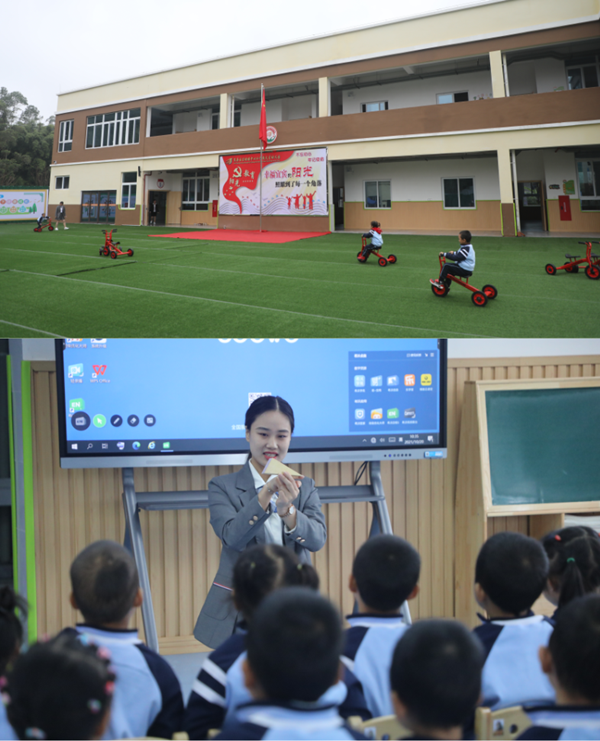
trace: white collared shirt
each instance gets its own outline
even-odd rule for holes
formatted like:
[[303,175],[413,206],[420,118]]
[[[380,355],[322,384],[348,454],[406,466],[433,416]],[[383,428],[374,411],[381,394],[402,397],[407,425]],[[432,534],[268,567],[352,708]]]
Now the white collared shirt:
[[[276,492],[272,497],[270,502],[271,514],[264,524],[265,530],[265,539],[267,543],[273,543],[279,545],[284,545],[283,540],[282,525],[283,519],[277,514],[276,507],[276,503],[278,496]],[[265,482],[250,460],[249,465],[254,481],[257,493],[270,481],[277,477],[273,475]],[[286,533],[292,533],[296,528],[290,531],[284,523]]]

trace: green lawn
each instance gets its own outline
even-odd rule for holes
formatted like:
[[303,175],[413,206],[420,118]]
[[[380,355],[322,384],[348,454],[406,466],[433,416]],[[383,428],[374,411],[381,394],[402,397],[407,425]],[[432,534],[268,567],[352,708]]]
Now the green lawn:
[[173,233],[175,228],[120,227],[116,236],[124,248],[134,248],[134,257],[111,260],[97,254],[104,240],[100,226],[74,225],[65,231],[34,233],[32,224],[1,224],[0,229],[0,337],[97,336],[120,337],[470,337],[598,337],[600,329],[600,280],[590,280],[584,274],[547,276],[545,263],[564,264],[564,253],[582,250],[575,239],[497,238],[473,238],[478,262],[472,282],[479,288],[488,283],[497,287],[499,296],[482,308],[475,307],[467,290],[455,285],[445,299],[434,296],[428,280],[438,274],[438,251],[457,249],[456,237],[407,236],[385,235],[384,254],[396,253],[398,264],[380,268],[372,256],[365,266],[355,260],[361,242],[358,235],[338,234],[281,245],[149,238],[148,233]]

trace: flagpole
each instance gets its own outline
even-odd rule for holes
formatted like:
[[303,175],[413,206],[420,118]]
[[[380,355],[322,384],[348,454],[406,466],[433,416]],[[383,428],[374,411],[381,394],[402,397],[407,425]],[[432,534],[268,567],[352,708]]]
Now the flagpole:
[[[264,144],[261,140],[260,142],[260,159],[259,174],[260,184],[259,207],[259,232],[262,232],[262,159]],[[264,91],[264,86],[261,82],[261,117],[262,115],[262,110]]]

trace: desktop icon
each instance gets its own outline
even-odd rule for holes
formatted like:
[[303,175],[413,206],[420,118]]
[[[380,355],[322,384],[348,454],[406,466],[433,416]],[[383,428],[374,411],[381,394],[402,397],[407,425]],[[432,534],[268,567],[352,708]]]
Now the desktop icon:
[[69,401],[69,413],[73,414],[78,411],[85,411],[85,404],[84,399],[80,398],[78,399],[73,399]]
[[164,450],[165,449],[170,449],[170,442],[163,442],[162,446]]
[[129,415],[127,420],[129,425],[133,427],[137,426],[139,423],[139,418],[137,415],[133,414]]
[[391,408],[387,410],[387,419],[399,419],[399,409],[397,408]]
[[79,431],[83,431],[87,429],[90,425],[91,421],[89,415],[84,412],[75,412],[71,418],[71,423],[74,428]]
[[68,368],[68,378],[76,378],[83,377],[84,373],[84,367],[82,362],[77,364],[69,365]]
[[427,437],[427,441],[429,442],[433,442],[434,440],[434,439],[433,435],[428,435]]
[[404,417],[407,418],[415,418],[416,416],[416,409],[414,408],[408,408],[404,410]]
[[365,387],[366,381],[366,379],[364,375],[355,375],[354,378],[354,386],[358,388],[359,387]]
[[121,415],[116,414],[112,416],[110,420],[111,424],[115,427],[118,427],[122,425],[123,419]]
[[139,450],[141,446],[141,443],[138,441],[136,441],[132,443],[132,446],[134,450]]
[[105,426],[106,424],[106,418],[104,415],[100,414],[96,414],[93,418],[93,423],[95,427],[101,428]]
[[76,443],[72,443],[71,445],[71,449],[76,450],[78,449],[78,444]]
[[92,374],[92,378],[96,378],[99,376],[103,376],[107,368],[107,365],[94,365],[92,366],[94,373]]
[[87,447],[87,451],[88,450],[93,448],[93,443],[88,443]]
[[73,343],[82,342],[83,340],[83,338],[66,338],[66,343]]
[[428,386],[432,385],[432,375],[430,374],[421,374],[421,385],[424,386]]
[[358,420],[363,420],[365,417],[365,409],[363,408],[356,408],[355,411],[355,419]]
[[399,385],[399,378],[397,375],[387,376],[387,386],[391,387],[395,387]]
[[154,450],[156,445],[155,441],[152,441],[148,443],[148,449],[150,450]]
[[123,442],[117,442],[116,444],[118,449],[121,450],[123,450],[125,446],[125,443]]
[[383,384],[383,377],[381,375],[377,376],[371,377],[370,382],[371,387],[381,387]]
[[404,385],[407,386],[414,386],[416,382],[416,378],[414,374],[406,374],[404,377]]
[[389,437],[388,440],[388,442],[393,443],[397,442],[396,441],[396,437]]
[[104,450],[108,449],[108,443],[102,443],[101,447],[102,447],[103,451]]
[[144,423],[148,426],[152,426],[156,423],[156,419],[154,415],[150,414],[147,414],[144,419]]
[[379,408],[371,410],[371,419],[376,420],[383,419],[383,410],[382,408]]
[[91,339],[90,342],[96,344],[103,344],[107,342],[107,339],[105,338],[103,339]]
[[370,440],[371,443],[374,444],[377,442],[376,438],[374,437],[373,436]]

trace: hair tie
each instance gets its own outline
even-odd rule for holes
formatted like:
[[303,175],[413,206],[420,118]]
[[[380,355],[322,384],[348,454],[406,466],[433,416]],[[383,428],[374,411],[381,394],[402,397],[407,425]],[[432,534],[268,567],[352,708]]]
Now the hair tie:
[[25,728],[25,734],[26,738],[35,739],[42,739],[40,740],[46,739],[46,735],[43,730],[35,727]]
[[304,564],[300,563],[296,565],[298,570],[302,570],[303,565]]
[[100,701],[96,699],[92,699],[88,701],[87,706],[91,713],[96,714],[100,712],[102,706]]
[[110,660],[111,658],[111,654],[109,650],[107,648],[103,647],[99,647],[97,651],[97,656],[102,659],[106,660]]
[[114,691],[115,685],[116,684],[112,681],[108,681],[105,685],[105,693],[108,695],[112,695]]
[[559,542],[562,540],[560,535],[556,534],[554,537],[555,540]]
[[569,562],[576,563],[576,562],[575,558],[572,557],[568,557],[566,561],[568,564]]
[[256,563],[255,562],[251,562],[250,565],[250,569],[254,569],[256,567]]
[[6,687],[7,683],[7,678],[4,676],[0,676],[0,689],[4,689]]

